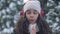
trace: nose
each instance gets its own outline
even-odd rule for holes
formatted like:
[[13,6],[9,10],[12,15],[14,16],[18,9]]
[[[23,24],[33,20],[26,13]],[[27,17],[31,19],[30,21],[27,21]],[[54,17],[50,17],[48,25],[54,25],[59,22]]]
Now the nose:
[[34,16],[33,12],[32,14],[31,12],[30,17],[33,18]]

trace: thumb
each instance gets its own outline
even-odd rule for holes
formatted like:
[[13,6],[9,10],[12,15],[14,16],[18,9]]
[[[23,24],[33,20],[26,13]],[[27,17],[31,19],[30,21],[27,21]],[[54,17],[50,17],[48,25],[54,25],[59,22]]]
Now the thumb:
[[32,30],[35,31],[36,31],[36,29],[33,25]]

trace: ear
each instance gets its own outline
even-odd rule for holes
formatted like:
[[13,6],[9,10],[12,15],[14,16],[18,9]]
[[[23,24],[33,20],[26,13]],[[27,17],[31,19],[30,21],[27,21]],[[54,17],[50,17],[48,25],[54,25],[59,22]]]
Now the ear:
[[[24,11],[23,8],[20,12],[20,15],[24,15]],[[23,7],[25,4],[24,2],[24,4]]]
[[44,11],[42,9],[40,12],[40,16],[44,17]]
[[24,11],[23,8],[20,12],[20,15],[24,15]]

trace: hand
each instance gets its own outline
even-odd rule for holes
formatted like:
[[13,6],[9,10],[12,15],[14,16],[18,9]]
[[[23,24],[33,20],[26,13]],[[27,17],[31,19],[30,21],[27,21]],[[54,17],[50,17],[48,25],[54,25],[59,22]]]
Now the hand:
[[30,29],[30,34],[36,34],[36,30],[33,26],[31,30]]

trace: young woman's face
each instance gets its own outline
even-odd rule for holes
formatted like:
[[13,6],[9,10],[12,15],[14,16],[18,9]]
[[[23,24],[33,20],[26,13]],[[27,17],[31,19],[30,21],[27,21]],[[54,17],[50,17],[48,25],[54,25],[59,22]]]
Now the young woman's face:
[[31,22],[32,24],[36,22],[37,19],[39,14],[37,10],[31,9],[30,9],[26,11],[26,16],[30,24]]

